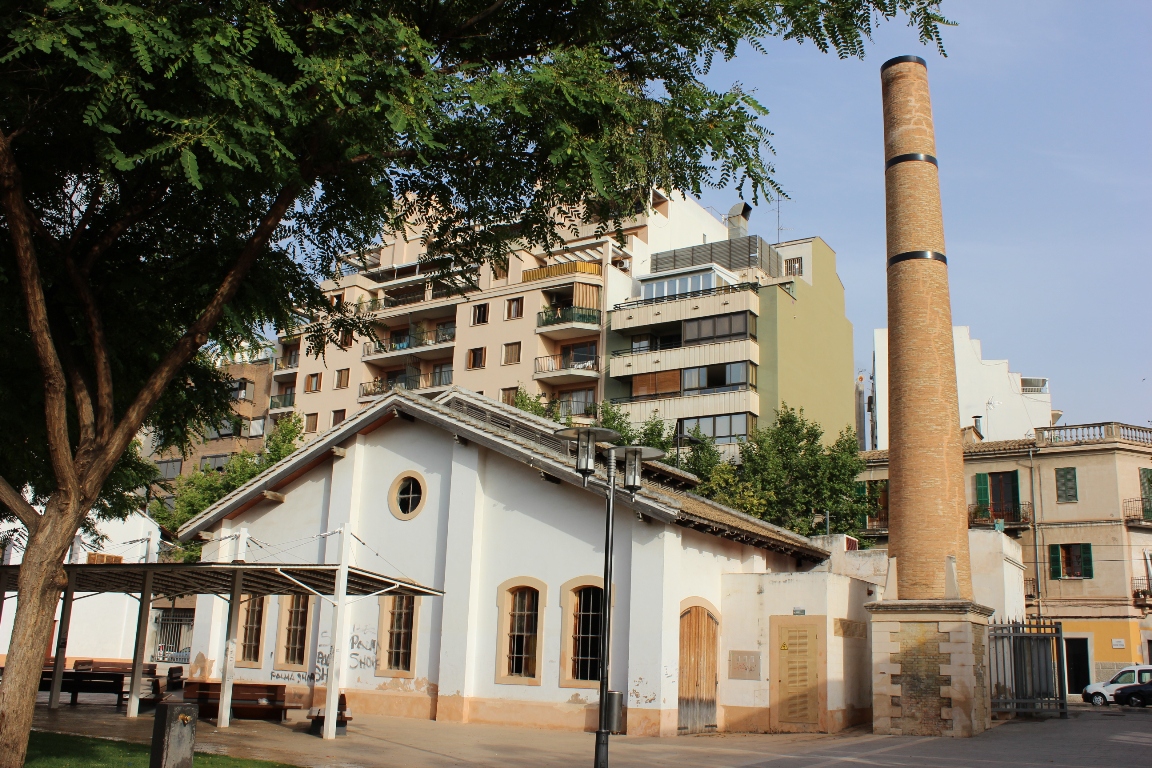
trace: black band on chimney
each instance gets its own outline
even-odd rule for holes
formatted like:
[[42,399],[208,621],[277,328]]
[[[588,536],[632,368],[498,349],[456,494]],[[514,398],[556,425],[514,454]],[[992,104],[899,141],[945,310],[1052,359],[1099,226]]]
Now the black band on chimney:
[[946,265],[947,261],[946,255],[933,251],[910,251],[891,256],[887,261],[887,267],[890,268],[896,264],[904,261],[916,259],[922,259],[938,261]]
[[895,57],[885,62],[881,67],[880,71],[882,73],[888,68],[894,65],[902,63],[917,63],[926,67],[926,61],[920,57],[913,55],[906,55]]
[[923,153],[909,153],[896,156],[888,160],[885,165],[885,171],[893,166],[903,162],[912,161],[921,161],[930,163],[938,167],[938,162],[936,157],[932,155]]

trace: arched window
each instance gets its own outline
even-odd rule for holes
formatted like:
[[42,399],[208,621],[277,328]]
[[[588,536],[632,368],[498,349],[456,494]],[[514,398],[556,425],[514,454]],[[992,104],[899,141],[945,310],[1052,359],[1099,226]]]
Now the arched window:
[[520,587],[512,590],[510,596],[507,665],[507,675],[513,677],[537,678],[537,660],[539,591],[531,587]]
[[574,590],[572,604],[573,609],[572,624],[572,632],[571,679],[588,681],[601,679],[601,648],[603,597],[603,589],[597,586],[585,586]]

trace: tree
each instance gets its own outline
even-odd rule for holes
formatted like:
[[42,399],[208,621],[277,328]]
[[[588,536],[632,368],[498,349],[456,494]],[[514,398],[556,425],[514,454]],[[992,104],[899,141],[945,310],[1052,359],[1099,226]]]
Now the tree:
[[[303,422],[299,415],[293,413],[280,418],[265,439],[264,449],[256,455],[246,450],[231,456],[226,464],[218,470],[197,470],[176,479],[174,484],[173,505],[171,509],[158,499],[150,504],[150,514],[158,524],[171,531],[175,531],[220,499],[286,457],[294,451],[303,432]],[[189,562],[199,561],[200,549],[199,544],[185,544],[174,548],[170,554]]]
[[[846,427],[830,445],[823,445],[823,431],[817,423],[808,420],[803,413],[782,404],[773,423],[765,428],[755,430],[740,447],[741,465],[720,464],[697,490],[701,495],[804,535],[820,534],[826,532],[855,534],[861,529],[863,518],[871,508],[867,498],[859,493],[856,477],[865,469],[853,430]],[[827,526],[813,522],[817,514],[830,516]]]
[[549,5],[465,0],[453,3],[224,0],[214,3],[11,1],[0,10],[4,33],[0,48],[0,316],[7,345],[1,394],[24,407],[3,409],[0,500],[28,531],[12,639],[0,693],[0,768],[22,765],[42,660],[64,576],[60,563],[74,533],[105,493],[138,430],[150,426],[171,445],[183,445],[228,414],[227,376],[205,362],[205,344],[232,351],[268,323],[291,329],[298,310],[309,315],[308,350],[317,356],[349,330],[372,335],[366,318],[354,306],[325,304],[316,280],[335,274],[339,254],[362,252],[383,234],[422,237],[439,280],[464,289],[486,263],[503,264],[515,247],[552,247],[581,224],[620,231],[620,218],[647,206],[651,187],[697,193],[706,185],[733,185],[754,199],[774,191],[762,105],[738,87],[718,93],[699,79],[715,56],[732,57],[742,41],[758,46],[771,36],[811,43],[842,56],[861,56],[874,19],[906,14],[924,42],[939,42],[938,0],[696,0],[682,3],[597,0]]

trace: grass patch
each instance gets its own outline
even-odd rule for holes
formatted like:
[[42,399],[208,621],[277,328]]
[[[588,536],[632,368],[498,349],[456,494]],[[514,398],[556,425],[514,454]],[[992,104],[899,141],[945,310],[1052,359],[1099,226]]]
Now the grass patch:
[[[25,768],[148,768],[150,760],[150,746],[139,744],[63,734],[33,731],[30,736]],[[196,768],[294,768],[282,763],[243,759],[197,752],[195,758]]]

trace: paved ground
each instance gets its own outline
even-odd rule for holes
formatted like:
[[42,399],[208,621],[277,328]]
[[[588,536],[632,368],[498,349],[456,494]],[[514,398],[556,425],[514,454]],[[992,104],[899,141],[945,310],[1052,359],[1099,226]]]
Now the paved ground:
[[[874,736],[865,727],[834,735],[713,735],[659,739],[614,737],[611,749],[612,768],[638,768],[652,766],[739,768],[824,768],[828,766],[883,766],[921,768],[1029,768],[1033,766],[1123,768],[1152,765],[1152,710],[1076,707],[1068,720],[1008,721],[975,739],[961,739]],[[236,721],[233,728],[217,730],[209,720],[198,724],[198,749],[241,757],[263,758],[313,768],[439,768],[443,766],[489,766],[497,768],[590,765],[594,737],[584,734],[379,717],[358,716],[346,736],[329,743],[308,734],[305,722],[278,724],[255,721]],[[149,712],[133,722],[100,701],[108,698],[81,696],[81,705],[48,712],[45,695],[34,720],[36,729],[148,742],[154,722]]]

